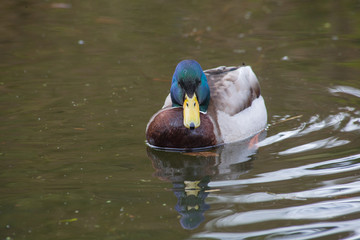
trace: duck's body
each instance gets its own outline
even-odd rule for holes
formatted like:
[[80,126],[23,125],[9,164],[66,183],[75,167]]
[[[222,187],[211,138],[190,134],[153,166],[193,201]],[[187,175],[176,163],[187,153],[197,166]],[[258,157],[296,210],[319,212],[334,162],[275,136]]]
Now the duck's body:
[[[265,104],[263,98],[260,94],[260,86],[256,77],[250,66],[230,67],[220,67],[203,71],[196,61],[192,60],[186,60],[179,63],[174,74],[171,92],[165,101],[163,108],[152,117],[149,122],[146,129],[146,137],[148,144],[156,147],[165,148],[198,148],[211,146],[243,140],[256,134],[264,129],[267,123],[267,114]],[[198,104],[199,119],[191,120],[187,121],[187,109],[189,102],[194,105]],[[196,102],[191,102],[194,97]],[[192,82],[187,85],[187,81]],[[195,72],[190,72],[194,69]]]

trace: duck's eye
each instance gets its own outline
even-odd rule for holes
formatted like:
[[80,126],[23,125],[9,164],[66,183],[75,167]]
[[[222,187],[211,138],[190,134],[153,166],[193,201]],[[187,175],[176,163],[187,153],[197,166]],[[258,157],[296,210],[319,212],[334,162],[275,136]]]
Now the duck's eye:
[[194,108],[196,105],[196,103],[194,103]]
[[186,106],[189,107],[189,105],[190,104],[186,103]]

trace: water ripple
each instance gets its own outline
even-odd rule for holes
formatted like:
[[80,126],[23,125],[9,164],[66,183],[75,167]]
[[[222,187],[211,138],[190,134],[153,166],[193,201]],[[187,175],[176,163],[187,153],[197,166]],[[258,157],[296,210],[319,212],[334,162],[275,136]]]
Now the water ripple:
[[337,200],[327,201],[316,203],[298,206],[279,209],[271,209],[250,211],[241,213],[237,213],[227,216],[220,218],[215,219],[207,223],[207,227],[211,228],[215,227],[220,228],[232,227],[236,226],[249,224],[269,221],[280,220],[297,220],[301,219],[322,220],[329,219],[355,213],[360,212],[360,197],[356,197],[354,198]]
[[264,202],[278,200],[285,200],[283,199],[292,200],[302,200],[334,197],[348,195],[358,193],[360,192],[360,181],[356,181],[350,183],[340,184],[329,186],[320,187],[315,189],[308,190],[292,193],[274,194],[276,193],[261,192],[249,194],[241,195],[221,195],[211,194],[211,203],[249,203]]
[[[341,107],[339,113],[327,116],[327,117],[321,121],[319,115],[312,116],[307,122],[302,122],[299,126],[292,130],[277,133],[277,134],[268,137],[262,141],[258,143],[258,147],[262,147],[291,138],[295,137],[299,137],[331,127],[334,130],[338,130],[341,132],[347,132],[360,131],[360,111],[356,111],[355,107]],[[306,148],[305,151],[325,147],[329,148],[346,144],[351,141],[345,140],[338,140],[330,136],[329,138],[317,141],[297,147],[293,149],[295,153],[300,151],[296,151],[302,148]],[[347,121],[346,126],[342,127],[344,122]],[[336,142],[333,144],[331,143]]]
[[329,92],[335,94],[339,93],[343,93],[355,96],[360,98],[360,91],[359,89],[347,86],[336,86],[332,88],[329,88]]
[[267,138],[257,144],[258,147],[263,147],[277,142],[282,141],[289,138],[297,136],[305,127],[306,125],[306,123],[302,123],[300,126],[293,130],[281,132]]
[[344,237],[341,239],[348,240],[354,240],[360,238],[360,230],[358,226],[360,226],[360,219],[345,221],[333,222],[328,222],[316,223],[301,225],[287,227],[277,228],[267,230],[251,232],[239,233],[217,232],[209,232],[199,233],[192,236],[192,238],[211,238],[225,240],[236,240],[241,239],[245,240],[256,239],[289,239],[294,240],[299,239],[303,240],[312,239],[323,237],[329,237],[332,235],[348,233],[348,237]]
[[346,125],[346,126],[339,131],[343,132],[348,132],[359,131],[360,129],[360,118],[356,117],[351,117],[349,121]]
[[317,176],[335,174],[339,173],[352,171],[360,169],[360,154],[357,154],[349,156],[317,163],[310,164],[292,168],[283,169],[276,171],[264,173],[258,175],[254,178],[250,179],[228,180],[220,181],[216,181],[210,182],[209,187],[219,187],[239,185],[246,184],[253,184],[269,182],[281,181],[290,179],[299,178],[305,176]]
[[351,115],[347,112],[340,112],[334,115],[330,115],[326,118],[323,120],[319,122],[313,120],[315,119],[311,118],[307,124],[307,128],[300,132],[299,136],[303,136],[310,133],[321,130],[325,128],[332,127],[335,129],[338,129],[343,121],[348,117]]
[[292,148],[286,150],[278,153],[280,155],[285,155],[298,153],[306,151],[313,150],[321,148],[330,148],[337,147],[343,145],[344,145],[350,142],[349,140],[337,140],[339,139],[333,137],[329,137],[329,138],[316,141],[302,145]]

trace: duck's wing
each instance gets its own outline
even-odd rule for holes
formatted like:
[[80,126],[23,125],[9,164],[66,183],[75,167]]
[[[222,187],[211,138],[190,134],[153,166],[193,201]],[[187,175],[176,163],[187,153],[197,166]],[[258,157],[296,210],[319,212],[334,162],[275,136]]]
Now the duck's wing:
[[226,113],[232,116],[251,106],[253,101],[260,96],[260,86],[256,76],[252,70],[250,66],[230,67],[221,66],[213,69],[205,70],[204,72],[206,76],[210,87],[211,99],[214,105],[215,109]]

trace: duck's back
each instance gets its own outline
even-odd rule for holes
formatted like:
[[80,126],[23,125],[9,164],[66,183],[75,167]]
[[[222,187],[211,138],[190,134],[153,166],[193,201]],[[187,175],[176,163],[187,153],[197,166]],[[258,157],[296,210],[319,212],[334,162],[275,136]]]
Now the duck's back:
[[264,129],[267,123],[267,114],[265,104],[260,92],[260,86],[256,76],[250,66],[230,67],[226,67],[222,66],[204,71],[210,87],[211,99],[208,112],[215,120],[223,142],[228,143],[244,139],[251,136]]
[[253,101],[260,96],[260,86],[256,76],[252,70],[250,66],[230,67],[221,66],[216,68],[211,69],[204,71],[204,72],[207,77],[209,86],[210,86],[211,97],[217,109],[222,111],[230,115],[234,115],[238,113],[248,107],[250,107]]

